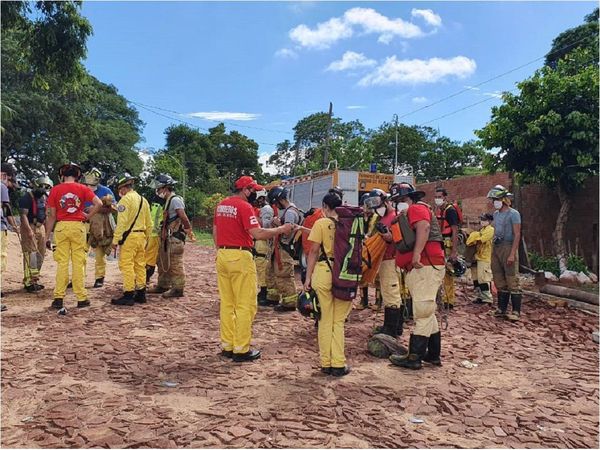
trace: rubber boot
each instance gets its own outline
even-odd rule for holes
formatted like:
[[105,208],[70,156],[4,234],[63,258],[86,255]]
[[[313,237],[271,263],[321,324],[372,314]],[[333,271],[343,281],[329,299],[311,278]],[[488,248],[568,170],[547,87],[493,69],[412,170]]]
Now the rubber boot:
[[376,289],[376,299],[375,304],[370,308],[372,309],[376,311],[382,310],[381,309],[383,301],[380,290],[378,289]]
[[149,284],[151,278],[155,271],[155,266],[146,266],[146,284]]
[[125,291],[122,296],[118,298],[112,298],[111,303],[115,305],[126,306],[132,306],[135,304],[134,297],[134,292],[132,291]]
[[398,317],[396,325],[396,333],[397,337],[400,337],[403,333],[404,314],[404,310],[401,306],[399,309]]
[[266,307],[271,305],[267,299],[267,288],[265,287],[261,287],[259,292],[257,296],[257,302],[258,306]]
[[408,297],[405,303],[405,310],[406,312],[404,318],[406,321],[413,320],[413,302],[411,297]]
[[483,304],[487,304],[491,305],[493,302],[493,298],[490,289],[490,283],[483,283],[481,284],[480,285],[480,295],[481,301]]
[[395,338],[398,336],[397,332],[398,326],[398,322],[402,314],[402,310],[399,308],[386,307],[384,310],[384,322],[383,326],[379,326],[374,329],[374,334],[385,334],[391,336]]
[[494,316],[499,317],[506,317],[506,313],[508,305],[510,298],[510,293],[505,291],[499,291],[498,294],[498,309],[494,312]]
[[473,280],[473,283],[475,298],[473,301],[474,304],[480,304],[482,303],[481,292],[481,286],[478,280]]
[[52,303],[51,306],[52,309],[59,309],[63,308],[63,299],[61,298],[55,298]]
[[389,358],[392,364],[401,367],[417,370],[422,368],[422,359],[426,352],[429,338],[425,336],[411,334],[409,344],[409,351],[408,355],[393,355]]
[[439,330],[437,333],[430,335],[428,342],[427,352],[423,358],[423,361],[437,366],[441,366],[442,365],[440,357],[441,349],[441,334]]
[[522,294],[518,293],[510,293],[510,298],[512,305],[512,312],[507,315],[507,319],[513,322],[520,321],[520,315],[522,300]]
[[147,302],[146,295],[146,288],[142,288],[135,291],[134,297],[134,301],[137,303],[141,303],[142,304]]
[[361,299],[360,304],[355,308],[358,310],[363,310],[368,308],[368,287],[363,287],[361,290]]
[[99,277],[101,278],[96,279],[94,284],[93,287],[94,288],[98,288],[103,287],[104,281],[104,277]]

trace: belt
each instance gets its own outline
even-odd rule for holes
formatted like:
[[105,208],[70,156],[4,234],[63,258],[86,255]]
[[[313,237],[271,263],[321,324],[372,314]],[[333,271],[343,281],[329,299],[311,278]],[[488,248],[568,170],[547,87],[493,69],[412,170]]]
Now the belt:
[[145,230],[133,230],[132,232],[136,233],[141,232],[145,232]]
[[233,249],[247,251],[251,253],[253,253],[253,251],[252,247],[236,246],[218,246],[219,249]]
[[334,258],[324,257],[326,256],[321,255],[318,260],[319,262],[323,261],[327,261],[328,260],[332,262],[334,262]]

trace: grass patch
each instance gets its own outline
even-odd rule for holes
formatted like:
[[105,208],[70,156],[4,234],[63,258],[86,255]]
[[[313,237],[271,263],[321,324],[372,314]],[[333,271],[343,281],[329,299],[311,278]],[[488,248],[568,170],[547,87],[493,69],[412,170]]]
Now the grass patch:
[[214,243],[212,233],[202,230],[194,230],[194,234],[195,234],[197,240],[196,244],[199,245],[213,247]]

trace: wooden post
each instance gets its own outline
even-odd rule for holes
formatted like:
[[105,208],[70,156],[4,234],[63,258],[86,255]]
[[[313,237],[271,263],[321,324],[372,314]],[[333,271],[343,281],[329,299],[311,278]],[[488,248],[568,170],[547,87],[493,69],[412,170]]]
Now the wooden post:
[[[575,255],[579,256],[579,247],[580,249],[579,242],[579,238],[577,235],[576,239],[575,248]],[[580,255],[583,256],[583,255],[584,254]]]
[[543,242],[542,238],[539,238],[539,247],[541,256],[544,257],[545,255]]
[[572,254],[571,247],[571,241],[569,240],[568,239],[567,244],[568,255]]

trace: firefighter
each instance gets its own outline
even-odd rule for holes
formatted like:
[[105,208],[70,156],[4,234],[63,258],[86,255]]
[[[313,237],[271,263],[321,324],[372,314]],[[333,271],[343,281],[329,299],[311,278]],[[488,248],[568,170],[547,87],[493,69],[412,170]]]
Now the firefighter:
[[[442,233],[446,258],[451,262],[457,261],[458,256],[459,215],[454,205],[448,201],[448,194],[445,188],[436,188],[434,201],[436,206],[436,216]],[[444,278],[443,289],[443,294],[444,306],[449,309],[454,309],[456,298],[454,281],[454,277],[447,273]]]
[[[519,281],[518,272],[519,265],[518,254],[519,243],[521,238],[521,217],[519,212],[511,207],[511,200],[513,196],[508,190],[501,185],[497,185],[489,191],[487,198],[492,201],[494,209],[494,231],[491,266],[493,275],[493,280],[498,290],[498,308],[493,315],[497,317],[507,318],[511,321],[519,321],[521,312],[522,294]],[[512,313],[507,313],[508,303],[512,303]]]
[[[278,241],[275,245],[275,255],[274,268],[276,284],[277,289],[280,295],[280,303],[273,308],[278,312],[283,312],[296,311],[297,290],[294,270],[295,264],[294,259],[290,252],[294,242],[295,233],[289,233],[279,237]],[[288,192],[284,187],[276,186],[269,191],[268,196],[269,205],[274,205],[282,212],[280,217],[276,217],[272,220],[274,225],[286,224],[299,225],[302,220],[302,214],[298,208],[288,200]]]
[[[368,294],[369,286],[361,284],[361,298],[360,302],[356,307],[357,310],[363,310],[369,308],[375,311],[380,311],[383,301],[381,294],[379,275],[377,275],[374,283],[375,287],[375,301],[374,305],[369,306]],[[365,201],[369,196],[369,192],[362,194],[359,200],[359,206],[363,207],[364,217],[364,228],[366,237],[371,236],[376,232],[375,226],[377,223],[379,218],[373,210],[364,206]]]
[[[84,222],[94,216],[103,204],[90,188],[78,182],[82,173],[81,168],[73,162],[62,165],[59,169],[59,178],[61,183],[53,187],[50,191],[47,203],[46,236],[46,249],[52,249],[52,242],[49,235],[53,232],[55,245],[53,256],[57,263],[56,282],[54,292],[54,299],[50,307],[57,309],[63,309],[63,301],[69,281],[69,261],[72,266],[72,283],[73,291],[77,298],[77,307],[81,308],[90,306],[85,286],[86,240],[86,227]],[[84,202],[92,202],[93,206],[87,215],[84,211]]]
[[152,223],[153,223],[152,230],[147,242],[145,251],[146,259],[146,284],[148,285],[152,276],[154,274],[157,262],[160,244],[160,235],[162,219],[164,211],[163,208],[162,199],[159,201],[154,201],[150,207]]
[[[257,302],[259,306],[270,306],[271,304],[267,297],[267,282],[268,266],[270,262],[271,256],[270,244],[269,240],[261,240],[259,239],[254,241],[255,258],[255,262],[257,274],[257,281],[259,292],[257,296]],[[271,228],[274,215],[273,208],[267,204],[267,191],[265,189],[257,191],[255,214],[262,228]]]
[[134,190],[135,177],[125,173],[116,179],[115,186],[120,199],[117,206],[118,215],[116,228],[113,237],[112,248],[116,250],[120,245],[119,260],[119,265],[123,278],[123,296],[111,300],[111,304],[123,306],[132,306],[136,303],[146,303],[146,291],[145,248],[152,229],[152,224],[149,205],[146,199]]
[[480,304],[493,304],[493,299],[491,289],[491,282],[493,278],[491,267],[492,242],[494,234],[493,219],[493,215],[488,213],[480,215],[480,230],[471,232],[468,237],[466,244],[468,246],[476,246],[476,252],[474,256],[476,261],[471,268],[472,278],[476,297],[473,303]]
[[375,328],[374,334],[381,333],[396,337],[402,334],[403,318],[402,311],[401,284],[400,275],[395,263],[396,250],[389,227],[391,226],[396,216],[396,211],[390,200],[388,195],[380,189],[374,189],[369,194],[364,203],[364,207],[372,210],[379,219],[378,224],[374,227],[381,231],[382,237],[386,243],[385,252],[378,273],[381,292],[384,308],[384,325]]
[[242,176],[235,182],[233,195],[225,199],[216,206],[213,226],[213,237],[217,251],[216,267],[220,302],[220,336],[222,349],[221,356],[232,358],[234,362],[252,361],[260,357],[260,351],[250,348],[252,333],[252,325],[257,309],[256,295],[257,287],[256,268],[254,264],[252,251],[253,239],[262,240],[270,239],[284,233],[289,234],[293,228],[291,223],[268,229],[261,228],[251,204],[255,201],[256,192],[265,189],[249,176]]
[[[111,206],[116,201],[113,191],[108,187],[100,184],[102,173],[98,168],[93,168],[84,174],[84,184],[88,186],[104,204],[99,213],[88,225],[88,246],[94,248],[95,256],[95,281],[93,287],[98,288],[103,287],[106,270],[106,256],[110,253],[112,240],[114,232],[114,218],[112,217],[113,209]],[[88,212],[92,205],[90,202],[86,202],[85,209]]]
[[407,271],[406,282],[413,301],[414,329],[409,341],[409,351],[407,355],[390,355],[390,361],[395,365],[406,368],[415,369],[421,369],[423,361],[436,365],[441,365],[441,336],[437,319],[435,315],[436,309],[436,297],[443,280],[445,272],[445,259],[442,245],[443,239],[435,215],[426,203],[420,201],[426,193],[420,191],[416,191],[412,185],[408,183],[393,184],[390,189],[392,201],[398,204],[398,210],[405,209],[406,218],[410,227],[415,233],[415,240],[413,249],[406,253],[396,252],[396,264]]
[[161,237],[157,263],[158,269],[158,283],[147,292],[154,294],[162,294],[162,298],[173,298],[184,297],[185,275],[183,260],[184,248],[186,237],[189,237],[192,242],[196,240],[189,220],[185,211],[185,205],[182,197],[175,194],[174,189],[176,182],[169,174],[159,174],[150,185],[154,189],[157,196],[165,201],[161,226]]
[[35,292],[44,289],[44,286],[38,283],[41,268],[45,255],[45,238],[46,204],[49,192],[53,185],[53,183],[48,176],[40,176],[33,183],[33,189],[22,196],[19,203],[21,222],[21,244],[23,256],[24,280],[24,287],[27,292]]
[[[15,232],[18,233],[18,229],[12,213],[9,192],[13,190],[17,184],[16,175],[17,175],[15,167],[9,163],[2,163],[0,171],[1,208],[0,212],[1,232],[0,238],[1,244],[1,267],[0,276],[4,274],[7,268],[8,248],[8,226],[10,225]],[[7,309],[5,305],[1,305],[0,308],[3,311]],[[6,292],[2,292],[2,297],[7,296]],[[4,284],[0,283],[3,287]]]

